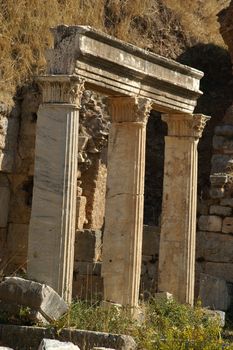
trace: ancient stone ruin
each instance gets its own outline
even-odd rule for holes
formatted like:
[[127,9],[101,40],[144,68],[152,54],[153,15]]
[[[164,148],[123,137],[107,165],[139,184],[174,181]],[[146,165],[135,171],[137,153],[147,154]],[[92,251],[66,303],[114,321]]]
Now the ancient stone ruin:
[[[54,47],[47,52],[47,74],[38,78],[38,83],[42,92],[42,98],[37,121],[32,206],[29,231],[27,273],[29,278],[46,283],[57,291],[67,301],[71,301],[74,264],[75,234],[76,228],[82,229],[87,223],[85,210],[86,198],[82,194],[82,186],[77,164],[88,158],[85,152],[85,145],[89,140],[91,128],[84,127],[85,122],[81,124],[81,142],[78,142],[79,124],[79,111],[84,89],[96,91],[106,96],[106,101],[111,119],[111,123],[108,143],[106,199],[103,236],[89,233],[91,240],[99,246],[103,243],[102,272],[104,291],[103,301],[134,307],[138,305],[142,251],[146,122],[151,111],[155,110],[163,113],[163,120],[168,124],[168,135],[165,142],[164,183],[159,260],[158,290],[172,293],[179,301],[193,304],[194,287],[196,217],[197,157],[197,145],[205,125],[209,118],[203,115],[192,115],[197,99],[200,95],[199,83],[203,74],[196,70],[161,57],[115,39],[88,27],[78,26],[59,26],[53,29]],[[97,127],[103,141],[110,123],[99,118]],[[90,153],[98,152],[94,138],[88,144]]]
[[[14,109],[10,117],[5,116],[0,120],[8,126],[2,125],[3,149],[1,155],[1,186],[0,190],[1,204],[5,209],[1,216],[2,241],[6,245],[2,259],[14,270],[20,268],[23,256],[27,255],[27,277],[48,284],[69,302],[72,296],[73,273],[77,267],[73,288],[73,295],[80,295],[88,283],[99,292],[104,287],[103,301],[134,307],[138,306],[143,247],[143,219],[146,125],[150,112],[154,110],[163,114],[162,118],[168,127],[168,134],[165,138],[165,148],[163,198],[159,251],[158,286],[153,290],[170,292],[181,302],[193,304],[194,294],[197,170],[197,145],[209,116],[192,114],[200,93],[199,84],[203,74],[196,70],[122,42],[88,27],[78,26],[59,26],[53,29],[54,48],[47,51],[47,73],[37,79],[40,90],[36,87],[32,94],[25,90],[21,111],[27,106],[22,124],[17,126],[16,120],[18,111]],[[98,102],[90,91],[106,96]],[[32,202],[32,210],[29,202],[24,211],[25,201]],[[34,166],[34,151],[35,133],[36,137]],[[108,138],[108,154],[105,153]],[[12,143],[17,138],[17,144]]]

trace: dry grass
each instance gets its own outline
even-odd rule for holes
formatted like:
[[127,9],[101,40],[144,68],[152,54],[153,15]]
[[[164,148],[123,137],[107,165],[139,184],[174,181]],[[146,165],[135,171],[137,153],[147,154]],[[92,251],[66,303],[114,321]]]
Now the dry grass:
[[44,52],[46,48],[52,44],[52,38],[48,28],[59,24],[83,24],[90,25],[109,33],[121,39],[166,56],[174,58],[188,45],[199,41],[221,43],[221,38],[218,32],[217,20],[215,16],[217,12],[228,4],[229,0],[126,0],[5,0],[0,0],[0,50],[1,54],[0,67],[0,101],[6,101],[7,96],[12,96],[15,92],[15,88],[43,71],[45,65]]
[[190,35],[194,37],[200,42],[212,42],[216,44],[223,45],[222,39],[219,33],[219,25],[217,21],[216,15],[224,8],[228,7],[230,0],[163,0],[167,7],[174,11],[180,19],[185,31],[187,31]]

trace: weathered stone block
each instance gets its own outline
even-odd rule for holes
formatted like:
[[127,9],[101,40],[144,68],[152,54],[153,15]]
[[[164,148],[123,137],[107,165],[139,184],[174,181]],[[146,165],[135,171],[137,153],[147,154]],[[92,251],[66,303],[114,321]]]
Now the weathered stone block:
[[210,206],[210,211],[209,209],[210,214],[212,214],[222,216],[230,216],[232,212],[232,209],[229,207],[217,205],[214,205]]
[[62,329],[59,333],[55,328],[49,327],[45,328],[41,327],[33,327],[9,325],[2,325],[1,323],[0,328],[1,340],[6,346],[10,346],[16,350],[26,350],[30,349],[37,350],[41,342],[44,338],[57,339],[61,341],[69,341],[80,347],[80,349],[91,350],[95,346],[117,349],[118,350],[137,350],[137,344],[131,336],[89,331],[72,329]]
[[205,273],[215,276],[219,278],[222,278],[229,282],[233,283],[233,263],[223,263],[211,262],[207,262],[205,265]]
[[233,233],[233,217],[227,217],[223,219],[222,232],[225,233]]
[[75,244],[75,260],[82,261],[90,261],[88,262],[96,261],[100,260],[101,256],[102,246],[102,232],[99,230],[85,230],[81,231],[77,231],[76,233]]
[[143,238],[142,251],[142,255],[151,256],[158,256],[159,248],[159,242],[160,228],[156,226],[143,225]]
[[233,198],[225,198],[221,200],[220,205],[223,206],[228,206],[232,208],[233,208]]
[[43,339],[40,345],[38,350],[80,350],[80,348],[72,343],[70,342],[62,342],[57,340],[51,339]]
[[216,134],[213,138],[213,148],[216,150],[221,151],[226,154],[228,153],[231,154],[233,153],[233,140],[222,136],[216,136]]
[[212,186],[215,187],[222,187],[227,181],[227,176],[226,174],[218,173],[219,174],[214,174],[210,175],[210,181]]
[[78,230],[82,230],[86,219],[86,203],[87,201],[85,196],[78,196],[76,200],[76,229]]
[[227,284],[225,280],[206,274],[201,273],[200,278],[200,282],[199,297],[201,300],[203,308],[204,307],[208,307],[214,310],[218,310],[227,311],[230,306],[231,302],[231,298]]
[[224,188],[218,188],[212,187],[211,189],[210,187],[209,193],[211,198],[216,199],[220,199],[224,197]]
[[221,173],[225,172],[226,167],[228,162],[232,157],[229,155],[216,154],[212,156],[211,163],[212,163],[211,174],[217,173]]
[[197,231],[196,250],[196,260],[200,261],[206,260],[204,261],[218,262],[232,262],[232,257],[233,235],[225,235],[217,233],[211,232],[205,232]]
[[222,228],[222,218],[218,216],[210,215],[212,216],[205,216],[203,215],[199,217],[198,223],[199,229],[203,231],[209,231],[220,232]]
[[18,277],[7,277],[0,285],[0,300],[4,302],[13,303],[18,305],[22,305],[27,306],[31,308],[40,312],[46,320],[51,321],[56,320],[64,314],[68,310],[68,306],[60,296],[50,287],[44,284],[28,280],[23,279]]
[[0,214],[0,227],[4,228],[5,227],[7,226],[8,216],[9,205],[10,199],[10,191],[9,187],[0,187],[0,209],[1,207]]

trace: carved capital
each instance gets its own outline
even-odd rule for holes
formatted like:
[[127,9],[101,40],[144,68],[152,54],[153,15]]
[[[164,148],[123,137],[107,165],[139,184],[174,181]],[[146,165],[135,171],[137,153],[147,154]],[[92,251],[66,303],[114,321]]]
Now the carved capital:
[[38,83],[41,88],[42,92],[42,99],[43,103],[48,104],[70,104],[75,105],[80,108],[81,99],[84,89],[84,80],[79,78],[80,77],[65,75],[49,75],[43,76],[37,78]]
[[167,123],[168,127],[168,135],[170,136],[185,137],[193,137],[197,139],[201,138],[202,134],[203,131],[207,121],[211,118],[210,117],[200,114],[189,115],[187,114],[165,114],[167,115],[163,115],[162,119]]
[[120,97],[108,97],[109,112],[111,116],[113,122],[117,123],[126,122],[135,122],[146,123],[153,105],[149,99],[132,97]]

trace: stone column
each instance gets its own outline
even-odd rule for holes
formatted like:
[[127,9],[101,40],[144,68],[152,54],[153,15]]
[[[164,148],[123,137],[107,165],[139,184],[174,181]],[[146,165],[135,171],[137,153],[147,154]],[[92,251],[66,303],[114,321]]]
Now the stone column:
[[104,279],[104,301],[134,307],[138,305],[141,264],[142,236],[143,221],[144,187],[145,150],[146,132],[146,123],[151,109],[151,105],[149,100],[139,98],[123,97],[113,97],[109,102],[112,119],[112,123],[109,137],[108,156],[108,166],[107,189],[104,236],[103,243],[103,258],[102,275]]
[[163,116],[163,120],[168,124],[168,135],[165,139],[165,158],[164,173],[163,196],[162,219],[159,256],[159,276],[158,287],[160,291],[172,293],[179,302],[193,304],[194,294],[195,251],[196,229],[196,208],[197,186],[197,147],[198,141],[201,136],[208,117],[201,115],[186,115],[172,114]]
[[71,300],[73,273],[75,226],[78,149],[79,107],[84,83],[75,77],[58,75],[52,76],[40,77],[39,82],[42,88],[43,98],[43,103],[40,107],[38,115],[36,141],[33,199],[29,232],[28,255],[28,277],[47,284],[54,288],[67,302]]

